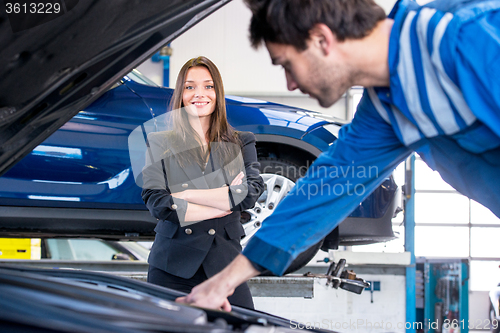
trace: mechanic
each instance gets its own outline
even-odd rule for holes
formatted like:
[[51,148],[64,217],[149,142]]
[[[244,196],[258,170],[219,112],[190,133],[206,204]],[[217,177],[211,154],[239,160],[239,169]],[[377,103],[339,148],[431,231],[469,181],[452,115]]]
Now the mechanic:
[[[333,105],[350,86],[361,85],[365,90],[352,123],[341,128],[338,139],[315,162],[254,236],[245,249],[228,267],[178,300],[199,306],[231,310],[226,298],[236,286],[267,268],[277,275],[282,275],[294,258],[327,235],[342,221],[403,161],[414,151],[447,182],[461,193],[489,208],[495,215],[500,216],[500,18],[500,1],[456,0],[440,0],[421,6],[410,0],[399,0],[387,18],[373,0],[246,0],[253,13],[250,26],[250,38],[254,48],[264,42],[274,64],[284,68],[289,90],[299,89],[317,99],[324,108]],[[371,169],[376,168],[377,172],[359,172]]]

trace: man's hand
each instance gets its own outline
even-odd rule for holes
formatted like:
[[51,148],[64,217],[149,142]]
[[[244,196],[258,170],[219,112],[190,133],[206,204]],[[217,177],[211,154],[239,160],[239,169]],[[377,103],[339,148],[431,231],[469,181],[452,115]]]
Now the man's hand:
[[228,311],[231,311],[231,306],[226,296],[230,296],[235,290],[223,290],[222,286],[218,285],[218,281],[212,277],[212,278],[193,288],[190,294],[186,296],[177,298],[176,302],[191,304],[199,307],[215,309]]
[[227,299],[234,292],[235,288],[250,278],[259,274],[247,258],[240,253],[225,269],[201,284],[193,288],[190,294],[186,296],[177,298],[176,302],[191,304],[195,306],[228,311],[231,311],[231,307]]

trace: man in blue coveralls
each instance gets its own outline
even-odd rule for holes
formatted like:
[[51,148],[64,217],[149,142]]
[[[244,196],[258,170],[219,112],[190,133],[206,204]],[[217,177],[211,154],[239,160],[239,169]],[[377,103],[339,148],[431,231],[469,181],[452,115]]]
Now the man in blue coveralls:
[[[411,152],[416,151],[431,168],[438,171],[443,179],[464,195],[481,203],[500,217],[500,0],[440,0],[421,6],[410,0],[399,0],[388,17],[372,0],[246,0],[253,13],[250,28],[250,38],[254,47],[264,42],[274,64],[284,68],[289,90],[299,89],[315,98],[325,107],[332,105],[350,86],[361,85],[366,89],[352,123],[343,127],[330,149],[319,157],[286,198],[253,237],[242,254],[220,273],[193,289],[190,294],[177,300],[200,306],[230,310],[226,297],[240,284],[266,268],[280,276],[296,256],[323,238],[351,213]],[[344,172],[350,170],[377,170],[377,172]],[[316,196],[306,192],[314,187]]]

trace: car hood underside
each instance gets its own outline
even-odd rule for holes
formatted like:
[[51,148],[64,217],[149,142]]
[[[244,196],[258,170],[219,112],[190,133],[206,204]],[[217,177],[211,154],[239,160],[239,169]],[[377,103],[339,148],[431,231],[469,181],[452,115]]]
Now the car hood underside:
[[41,14],[23,14],[23,6],[20,14],[8,14],[4,10],[0,15],[0,176],[6,171],[81,110],[95,100],[109,87],[167,43],[229,1],[225,0],[177,0],[119,1],[75,0],[62,0],[64,13],[52,19]]

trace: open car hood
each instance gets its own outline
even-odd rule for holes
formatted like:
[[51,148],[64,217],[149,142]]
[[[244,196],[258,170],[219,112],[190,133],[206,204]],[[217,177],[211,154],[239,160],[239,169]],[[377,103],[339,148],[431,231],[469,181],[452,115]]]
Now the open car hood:
[[[81,110],[95,100],[112,85],[163,46],[231,0],[159,0],[137,1],[55,0],[50,2],[59,4],[59,14],[29,14],[30,7],[5,8],[0,14],[0,176]],[[56,7],[50,9],[55,12]]]

